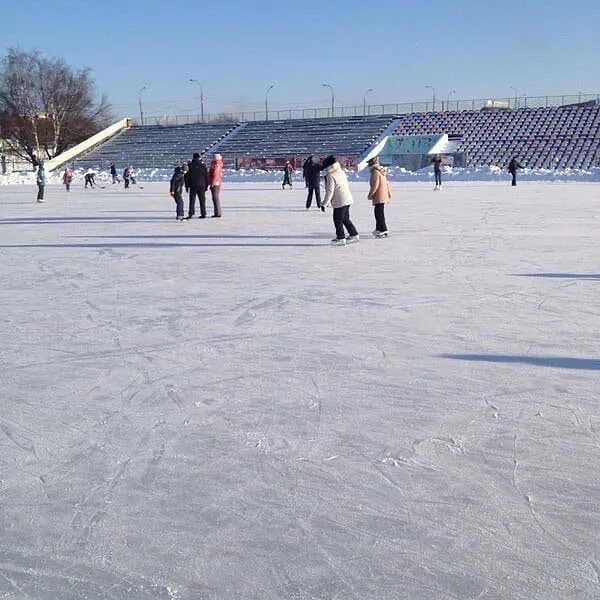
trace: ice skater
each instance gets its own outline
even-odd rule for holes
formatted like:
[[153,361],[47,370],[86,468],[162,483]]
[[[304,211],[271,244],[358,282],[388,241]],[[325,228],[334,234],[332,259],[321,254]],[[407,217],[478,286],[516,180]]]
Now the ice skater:
[[62,179],[63,183],[66,187],[66,191],[69,192],[73,176],[73,171],[67,166],[63,174]]
[[[336,232],[336,237],[332,239],[332,245],[339,246],[359,241],[359,235],[355,227],[350,219],[350,207],[353,203],[353,199],[349,187],[347,177],[340,164],[334,156],[329,156],[323,160],[322,166],[325,174],[325,197],[322,205],[322,209],[331,205],[333,209],[333,219]],[[346,239],[344,228],[349,233]]]
[[313,193],[315,196],[317,208],[321,207],[320,176],[321,166],[319,162],[315,160],[310,156],[305,163],[303,167],[305,179],[308,189],[308,194],[306,202],[306,210],[310,209],[312,203]]
[[87,189],[88,185],[92,188],[95,186],[95,172],[91,170],[87,171],[84,177],[84,189]]
[[123,172],[124,188],[127,189],[129,188],[131,180],[131,174],[130,167],[126,167]]
[[176,219],[179,221],[185,221],[184,212],[183,190],[184,184],[184,175],[180,166],[175,167],[173,175],[170,182],[170,194],[173,198],[176,204]]
[[442,184],[441,169],[443,165],[443,160],[442,156],[438,154],[431,161],[433,165],[434,169],[435,184],[434,191],[441,189]]
[[189,191],[188,219],[194,218],[195,212],[195,205],[196,197],[198,197],[200,208],[200,219],[206,218],[206,199],[205,194],[208,188],[208,171],[205,164],[201,159],[199,153],[194,153],[192,161],[188,164],[188,171],[185,177],[185,184]]
[[112,161],[109,167],[111,176],[112,176],[112,184],[119,183],[120,183],[120,180],[118,176],[117,171],[115,164]]
[[43,161],[38,161],[38,169],[37,173],[36,182],[38,187],[37,202],[42,204],[44,201],[44,190],[46,183],[46,175]]
[[290,161],[286,161],[283,171],[284,173],[284,178],[282,184],[282,189],[284,189],[287,184],[291,190],[293,187],[292,180],[292,176],[294,169]]
[[385,219],[385,204],[391,199],[391,191],[387,180],[385,168],[380,165],[378,157],[373,157],[367,162],[370,170],[370,189],[368,195],[368,199],[372,201],[374,208],[374,212],[376,223],[376,227],[373,233],[374,237],[381,238],[388,236],[388,231]]
[[508,170],[512,177],[512,181],[511,185],[516,187],[517,183],[517,170],[524,168],[518,161],[516,157],[513,157],[510,161],[508,166]]
[[210,187],[213,205],[213,218],[220,218],[222,213],[221,214],[220,192],[222,181],[223,162],[221,154],[214,154],[214,156],[209,169],[209,187]]

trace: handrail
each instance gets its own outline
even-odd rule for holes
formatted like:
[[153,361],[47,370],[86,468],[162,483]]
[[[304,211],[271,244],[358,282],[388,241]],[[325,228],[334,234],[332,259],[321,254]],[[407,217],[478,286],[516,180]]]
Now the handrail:
[[282,121],[294,119],[329,118],[334,117],[355,117],[408,114],[413,113],[479,110],[489,105],[504,106],[510,109],[537,108],[546,108],[591,102],[600,103],[600,94],[572,94],[537,96],[519,96],[439,101],[434,105],[432,101],[422,101],[351,106],[336,106],[332,115],[331,106],[299,109],[275,110],[269,108],[268,119],[265,111],[247,111],[231,113],[205,114],[203,119],[198,115],[145,115],[144,125],[179,125],[199,123],[216,124],[229,122],[233,123],[271,120],[272,121]]

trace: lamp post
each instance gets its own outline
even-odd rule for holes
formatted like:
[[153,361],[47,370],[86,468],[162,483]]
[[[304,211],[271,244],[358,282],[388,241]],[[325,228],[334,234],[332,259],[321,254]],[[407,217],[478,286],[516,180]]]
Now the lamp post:
[[425,88],[433,90],[432,91],[432,103],[433,107],[432,110],[435,111],[436,96],[434,87],[430,85],[426,85]]
[[268,106],[268,95],[271,89],[275,88],[275,84],[273,84],[266,90],[265,97],[265,109],[266,121],[270,120],[269,119]]
[[189,81],[191,82],[195,82],[198,86],[200,89],[200,97],[201,117],[201,122],[204,123],[204,113],[203,94],[203,90],[202,86],[198,80],[196,79],[190,78]]
[[513,86],[510,86],[510,90],[511,88],[514,92],[514,106],[515,110],[517,108],[518,100],[518,93],[517,89]]
[[456,92],[457,91],[453,90],[452,91],[448,93],[447,98],[446,109],[448,112],[449,108],[449,104],[451,95],[456,94]]
[[363,99],[363,116],[366,116],[366,98],[367,94],[373,91],[373,88],[369,88],[364,92]]
[[334,109],[335,105],[334,92],[333,87],[329,84],[323,83],[322,85],[323,87],[327,87],[330,89],[331,93],[331,113],[332,119],[334,116]]
[[141,125],[144,125],[144,118],[142,104],[142,92],[148,88],[146,86],[142,86],[139,91],[139,103],[140,117]]

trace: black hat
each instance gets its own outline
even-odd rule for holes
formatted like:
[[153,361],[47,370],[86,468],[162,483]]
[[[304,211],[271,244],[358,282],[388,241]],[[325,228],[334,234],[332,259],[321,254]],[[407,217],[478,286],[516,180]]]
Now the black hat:
[[321,168],[325,169],[332,165],[336,162],[336,157],[332,155],[329,155],[323,160]]
[[200,158],[200,154],[196,152],[196,153],[193,154],[193,159],[198,159]]

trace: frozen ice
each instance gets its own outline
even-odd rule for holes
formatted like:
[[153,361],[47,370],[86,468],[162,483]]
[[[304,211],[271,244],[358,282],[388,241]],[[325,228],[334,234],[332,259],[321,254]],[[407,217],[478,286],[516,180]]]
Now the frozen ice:
[[351,215],[361,234],[361,243],[333,250],[331,213],[304,209],[305,191],[297,180],[295,189],[282,191],[277,183],[227,183],[222,191],[223,218],[178,222],[165,183],[145,183],[126,191],[117,185],[89,190],[48,185],[45,204],[37,205],[33,185],[0,186],[0,598],[65,599],[431,599],[590,600],[600,598],[600,263],[600,189],[597,184],[524,183],[517,186],[452,182],[438,193],[427,183],[394,182],[388,211],[389,239],[371,239],[374,221],[364,182],[352,183],[355,200]]

